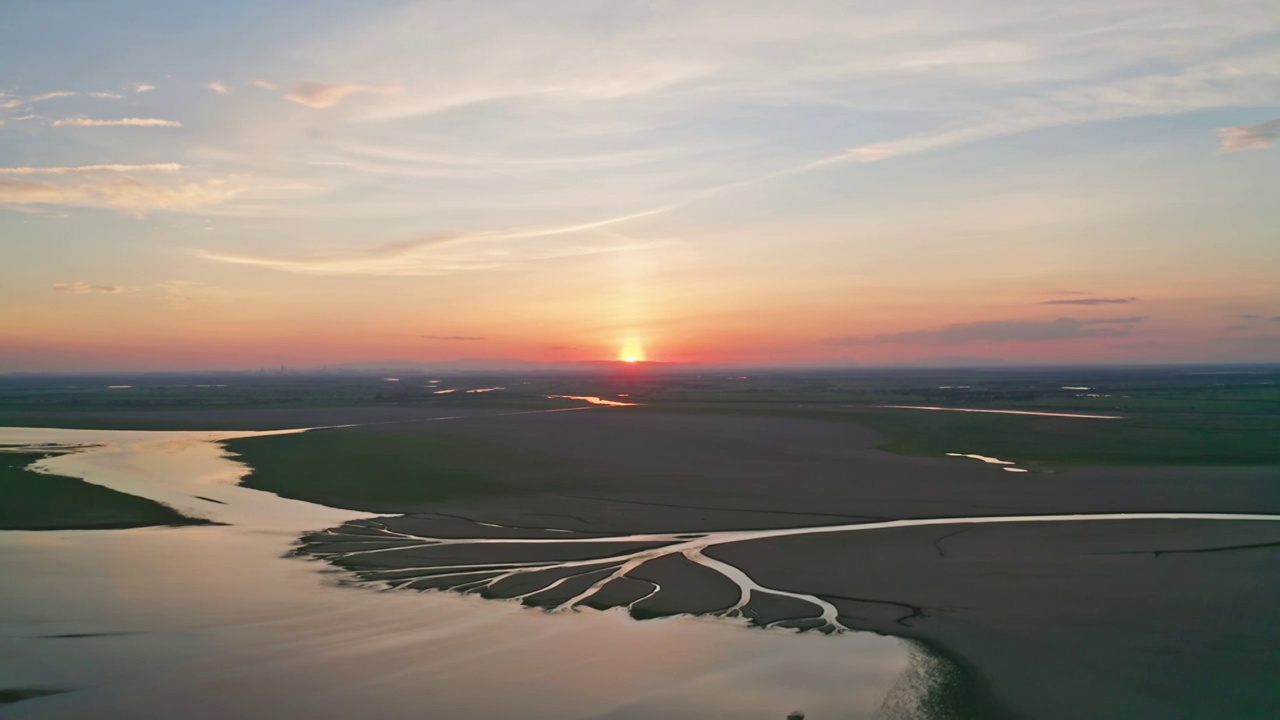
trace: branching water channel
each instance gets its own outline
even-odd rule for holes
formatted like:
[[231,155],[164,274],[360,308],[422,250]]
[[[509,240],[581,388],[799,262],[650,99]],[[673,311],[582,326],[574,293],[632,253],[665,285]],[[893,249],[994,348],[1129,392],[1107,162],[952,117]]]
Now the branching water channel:
[[[534,533],[564,537],[436,537],[391,529],[382,519],[359,520],[305,537],[301,553],[318,557],[354,572],[361,582],[391,589],[442,590],[517,601],[557,612],[581,607],[621,607],[639,618],[652,615],[645,606],[664,589],[663,583],[644,577],[644,570],[668,559],[686,559],[734,586],[737,600],[711,611],[678,610],[661,614],[697,614],[744,620],[753,625],[837,633],[855,629],[844,621],[832,597],[759,584],[744,568],[707,554],[711,549],[750,541],[931,526],[967,526],[1018,523],[1055,523],[1204,520],[1280,522],[1280,515],[1217,513],[1108,513],[907,519],[810,527],[732,531],[595,535],[548,528]],[[765,620],[754,610],[753,601],[781,601],[801,609],[784,617]],[[476,531],[500,526],[477,522]],[[690,582],[687,573],[674,581]]]

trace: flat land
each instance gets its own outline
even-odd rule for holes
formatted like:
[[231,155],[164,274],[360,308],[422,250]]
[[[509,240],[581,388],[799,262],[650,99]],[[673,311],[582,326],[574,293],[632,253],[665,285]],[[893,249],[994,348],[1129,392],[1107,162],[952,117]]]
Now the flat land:
[[112,529],[167,525],[208,524],[204,521],[186,517],[161,504],[72,478],[31,472],[23,468],[45,456],[39,453],[0,452],[0,530],[17,530]]
[[[0,425],[136,429],[273,429],[571,407],[578,403],[549,395],[591,395],[641,404],[643,412],[738,414],[817,418],[875,429],[881,448],[900,454],[939,458],[949,452],[968,452],[1056,466],[1280,466],[1280,366],[1162,368],[1091,368],[808,371],[730,371],[629,367],[585,373],[398,373],[394,383],[378,376],[239,373],[216,375],[0,376]],[[1076,419],[888,409],[886,404],[1118,415],[1120,420],[1080,421]]]
[[[662,375],[629,369],[605,377],[402,377],[394,383],[375,378],[231,378],[164,388],[155,378],[95,379],[70,389],[31,379],[0,386],[0,424],[158,429],[332,427],[295,435],[237,440],[227,445],[255,469],[246,484],[286,496],[354,509],[403,515],[306,537],[301,552],[322,556],[364,579],[514,597],[539,588],[536,579],[516,578],[485,588],[486,570],[463,582],[434,567],[609,560],[621,547],[598,539],[621,535],[820,527],[907,519],[958,518],[947,525],[787,536],[719,544],[704,553],[766,586],[829,601],[845,626],[920,640],[951,664],[951,688],[942,693],[955,717],[1280,717],[1280,623],[1280,522],[1171,519],[967,524],[966,518],[1102,513],[1280,513],[1280,370],[1272,369],[964,371]],[[723,576],[678,555],[653,560],[585,605],[629,608],[636,617],[723,612],[735,602],[737,588]],[[761,596],[743,610],[755,622],[817,628],[812,609],[788,599]],[[1120,421],[887,409],[893,404],[1121,415]],[[579,544],[423,545],[409,537],[387,541],[386,530],[424,538],[581,539]],[[641,406],[560,411],[576,404],[546,396],[593,395],[639,402]],[[544,606],[571,599],[589,575],[525,599]],[[1023,474],[947,453],[983,454],[1017,463]],[[491,385],[507,389],[479,395],[464,391]],[[386,550],[369,555],[343,555],[361,547]]]
[[[1279,629],[1271,618],[1280,596],[1280,522],[1136,521],[956,525],[768,539],[711,548],[707,555],[735,566],[764,586],[818,596],[836,605],[846,626],[921,640],[953,662],[959,695],[968,717],[1270,717],[1280,706]],[[902,457],[877,450],[878,434],[849,423],[772,416],[666,413],[628,407],[562,413],[472,418],[445,423],[327,430],[295,436],[294,457],[326,445],[381,447],[387,457],[370,459],[361,484],[409,482],[396,468],[418,448],[436,448],[436,434],[453,446],[526,454],[532,464],[576,468],[576,475],[508,474],[499,465],[478,473],[484,494],[405,504],[414,514],[378,522],[393,531],[427,537],[567,537],[819,526],[886,519],[1128,512],[1280,513],[1280,473],[1274,468],[1042,468],[1018,475],[970,459]],[[663,590],[631,609],[637,617],[716,612],[733,604],[738,590],[724,579],[677,556],[650,563],[589,603],[598,607],[624,606],[644,596],[655,582]],[[334,561],[371,581],[406,580],[433,566],[488,565],[610,556],[617,548],[497,545],[451,546],[349,556]],[[381,545],[366,527],[309,537],[303,551],[323,556]],[[748,615],[764,622],[812,616],[814,609],[763,599],[749,607]],[[429,572],[410,587],[472,589],[491,573],[443,580]],[[555,606],[600,576],[588,576],[525,602]],[[508,581],[485,594],[510,598],[539,587]],[[265,489],[296,474],[288,466],[256,480]],[[248,440],[266,447],[276,438]]]

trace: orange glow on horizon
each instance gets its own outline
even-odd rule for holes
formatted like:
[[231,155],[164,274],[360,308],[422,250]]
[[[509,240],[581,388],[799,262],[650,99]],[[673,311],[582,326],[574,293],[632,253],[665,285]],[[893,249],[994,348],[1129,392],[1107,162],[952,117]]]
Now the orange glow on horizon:
[[626,363],[637,363],[646,361],[646,355],[644,349],[634,342],[629,342],[624,344],[617,359]]

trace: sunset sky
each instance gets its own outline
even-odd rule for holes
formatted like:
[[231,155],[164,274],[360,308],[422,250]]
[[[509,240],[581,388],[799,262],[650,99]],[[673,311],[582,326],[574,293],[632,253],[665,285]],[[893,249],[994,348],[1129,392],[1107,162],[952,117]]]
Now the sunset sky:
[[559,362],[640,356],[664,362],[869,364],[962,358],[1025,362],[1280,361],[1280,18],[1280,2],[1190,1],[657,2],[356,2],[7,0],[0,16],[0,371],[244,368],[492,358]]

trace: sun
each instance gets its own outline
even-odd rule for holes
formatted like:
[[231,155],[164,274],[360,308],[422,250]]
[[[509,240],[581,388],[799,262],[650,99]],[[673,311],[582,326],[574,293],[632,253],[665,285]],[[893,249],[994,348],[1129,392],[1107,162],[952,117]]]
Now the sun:
[[647,358],[644,349],[637,344],[629,343],[623,346],[618,355],[618,360],[627,363],[638,363],[645,362]]

